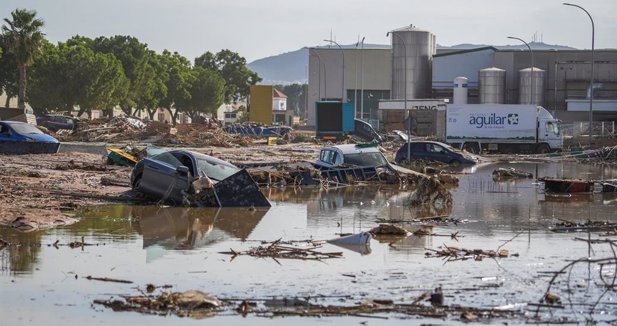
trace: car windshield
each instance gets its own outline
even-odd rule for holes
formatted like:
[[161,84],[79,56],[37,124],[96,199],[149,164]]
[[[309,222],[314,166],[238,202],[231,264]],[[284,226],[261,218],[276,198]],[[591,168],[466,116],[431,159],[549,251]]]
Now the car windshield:
[[230,164],[225,164],[224,162],[220,162],[209,160],[202,158],[197,158],[197,167],[199,171],[202,171],[210,178],[217,181],[220,181],[234,174],[240,170],[238,168]]
[[23,124],[12,124],[10,125],[13,130],[18,134],[42,134],[44,133],[34,126],[30,124],[25,123]]
[[370,152],[368,153],[362,153],[344,154],[344,163],[348,164],[360,166],[382,166],[387,164],[387,161],[381,152]]
[[163,152],[152,156],[152,159],[155,160],[166,163],[170,165],[175,168],[176,168],[183,165],[175,156],[168,152]]

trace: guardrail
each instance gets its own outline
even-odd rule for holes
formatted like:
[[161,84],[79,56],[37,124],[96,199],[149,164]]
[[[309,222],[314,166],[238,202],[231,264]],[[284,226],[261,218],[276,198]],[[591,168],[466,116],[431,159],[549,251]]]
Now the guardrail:
[[[589,122],[577,121],[578,122],[561,123],[561,131],[565,138],[579,138],[588,137],[589,133]],[[592,136],[595,138],[613,138],[616,136],[615,121],[598,121],[592,123]]]

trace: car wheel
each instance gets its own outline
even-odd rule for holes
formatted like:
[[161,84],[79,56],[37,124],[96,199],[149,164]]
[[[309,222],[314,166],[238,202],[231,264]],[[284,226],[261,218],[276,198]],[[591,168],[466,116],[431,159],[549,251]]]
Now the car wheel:
[[536,153],[541,154],[546,154],[550,152],[550,149],[548,145],[544,144],[540,144],[536,149]]
[[452,160],[451,160],[449,164],[453,166],[457,167],[461,165],[461,161],[457,160],[458,159],[454,159]]
[[138,175],[137,175],[132,185],[133,190],[134,189],[138,189],[141,183],[142,177],[142,175],[140,174]]

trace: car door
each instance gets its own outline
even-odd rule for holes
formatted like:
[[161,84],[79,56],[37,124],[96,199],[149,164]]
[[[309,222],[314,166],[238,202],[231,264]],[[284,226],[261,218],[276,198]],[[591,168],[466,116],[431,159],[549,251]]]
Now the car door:
[[427,144],[427,150],[430,155],[432,161],[436,161],[441,162],[448,163],[451,159],[447,150],[442,146],[437,144],[434,144],[430,143],[432,144]]
[[426,160],[426,144],[422,143],[411,143],[410,145],[410,149],[411,153],[410,158],[413,160]]
[[15,141],[13,140],[11,131],[9,127],[3,124],[0,124],[0,141]]
[[182,175],[177,173],[177,167],[184,165],[174,156],[170,152],[165,152],[150,158],[144,159],[144,165],[140,189],[158,198],[165,200],[169,199],[177,203],[181,203],[182,197],[181,190],[188,189],[188,175]]

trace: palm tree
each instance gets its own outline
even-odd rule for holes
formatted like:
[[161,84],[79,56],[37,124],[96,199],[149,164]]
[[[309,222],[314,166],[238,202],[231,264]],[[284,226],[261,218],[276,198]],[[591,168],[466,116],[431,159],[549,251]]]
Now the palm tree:
[[14,56],[19,68],[19,81],[18,106],[21,110],[25,108],[26,92],[26,75],[27,67],[32,65],[36,57],[41,51],[44,35],[41,31],[44,22],[40,19],[35,19],[36,11],[31,11],[24,9],[17,9],[11,13],[12,20],[5,18],[6,25],[2,26],[3,37],[7,50]]

